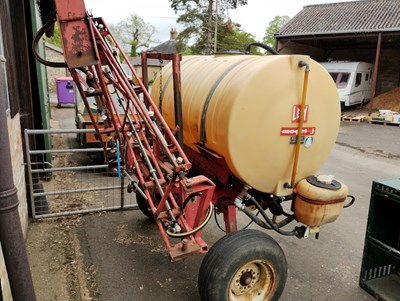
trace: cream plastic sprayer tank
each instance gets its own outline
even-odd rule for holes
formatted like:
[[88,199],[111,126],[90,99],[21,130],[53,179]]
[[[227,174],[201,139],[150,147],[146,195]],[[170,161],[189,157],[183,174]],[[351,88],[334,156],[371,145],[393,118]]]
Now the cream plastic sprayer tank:
[[[305,68],[298,67],[300,61],[308,62],[310,68],[303,128],[296,179],[298,181],[315,173],[325,161],[336,139],[340,123],[340,104],[336,88],[328,72],[319,64],[307,56],[299,55],[285,55],[255,56],[238,55],[234,56],[192,56],[184,57],[181,64],[182,100],[184,139],[185,145],[198,152],[198,143],[223,157],[232,173],[243,182],[260,191],[282,195],[286,195],[291,192],[285,187],[285,183],[290,183],[294,157],[296,136],[299,120],[300,105],[302,97]],[[153,99],[158,105],[170,128],[175,127],[174,116],[172,68],[169,63],[162,71],[161,94],[160,98],[160,76],[155,80],[151,93]]]

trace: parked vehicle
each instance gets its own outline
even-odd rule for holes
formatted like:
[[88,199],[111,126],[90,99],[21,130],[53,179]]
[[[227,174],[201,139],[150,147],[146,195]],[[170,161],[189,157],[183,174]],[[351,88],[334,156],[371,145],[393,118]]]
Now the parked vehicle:
[[331,61],[320,63],[329,72],[336,84],[342,108],[360,104],[364,104],[371,100],[371,88],[373,64],[362,62],[338,61]]

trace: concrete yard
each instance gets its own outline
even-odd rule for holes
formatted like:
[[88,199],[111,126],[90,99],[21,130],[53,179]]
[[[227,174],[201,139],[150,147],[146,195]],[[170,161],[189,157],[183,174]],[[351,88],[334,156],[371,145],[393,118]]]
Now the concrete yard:
[[[197,282],[198,270],[204,255],[200,255],[181,262],[170,263],[161,238],[155,225],[138,210],[130,210],[122,212],[99,213],[78,217],[69,217],[30,223],[27,245],[38,301],[81,301],[90,300],[113,301],[145,301],[150,300],[181,301],[198,301]],[[269,232],[283,248],[288,262],[288,277],[286,287],[280,300],[285,301],[301,300],[306,301],[355,301],[364,300],[371,301],[375,299],[358,286],[372,180],[400,177],[400,127],[346,121],[342,123],[337,143],[320,172],[326,174],[333,174],[350,187],[350,193],[356,197],[356,204],[345,210],[336,222],[323,226],[319,241],[312,237],[300,240],[296,238],[281,236],[275,233]],[[212,221],[204,230],[204,238],[210,246],[224,235]],[[73,114],[73,109],[63,108],[58,110],[52,117]],[[241,217],[240,224],[246,224],[247,220]]]

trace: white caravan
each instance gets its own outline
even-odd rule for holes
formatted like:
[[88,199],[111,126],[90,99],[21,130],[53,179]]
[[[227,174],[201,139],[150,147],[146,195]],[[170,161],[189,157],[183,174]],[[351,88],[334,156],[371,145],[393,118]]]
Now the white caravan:
[[373,64],[362,62],[338,61],[331,61],[327,62],[322,62],[321,65],[329,72],[336,84],[339,95],[342,109],[343,107],[367,103],[371,98],[371,88]]

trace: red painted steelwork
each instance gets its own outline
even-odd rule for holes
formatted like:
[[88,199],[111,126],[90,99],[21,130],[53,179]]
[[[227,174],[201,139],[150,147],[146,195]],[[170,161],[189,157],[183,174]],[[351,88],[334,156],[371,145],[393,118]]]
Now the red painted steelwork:
[[61,0],[55,0],[57,11],[57,17],[60,27],[60,33],[61,34],[65,60],[69,68],[76,68],[97,64],[97,56],[93,42],[91,30],[91,27],[86,16],[85,6],[83,1]]
[[[178,141],[167,125],[139,77],[106,25],[103,19],[86,16],[83,0],[69,1],[56,0],[57,17],[60,24],[66,62],[83,100],[102,146],[105,151],[105,158],[110,166],[114,166],[116,160],[120,160],[122,168],[128,173],[134,173],[138,181],[138,186],[145,195],[163,239],[172,260],[182,259],[190,255],[207,251],[207,246],[201,237],[201,230],[211,216],[215,184],[205,176],[185,177],[192,166]],[[179,54],[160,55],[161,60],[171,56],[174,64],[174,86],[179,94],[180,80],[179,62],[181,58]],[[127,77],[119,61],[119,52],[123,57],[133,75],[134,80]],[[92,113],[90,106],[90,99],[96,103],[98,113]],[[120,145],[122,157],[117,159],[115,148]],[[182,238],[182,243],[173,243],[169,237]],[[178,103],[176,109],[181,110],[180,98],[177,94]],[[98,123],[96,114],[101,115],[102,123]],[[104,133],[108,136],[104,139],[100,136]],[[134,86],[134,82],[138,83],[139,87]]]

